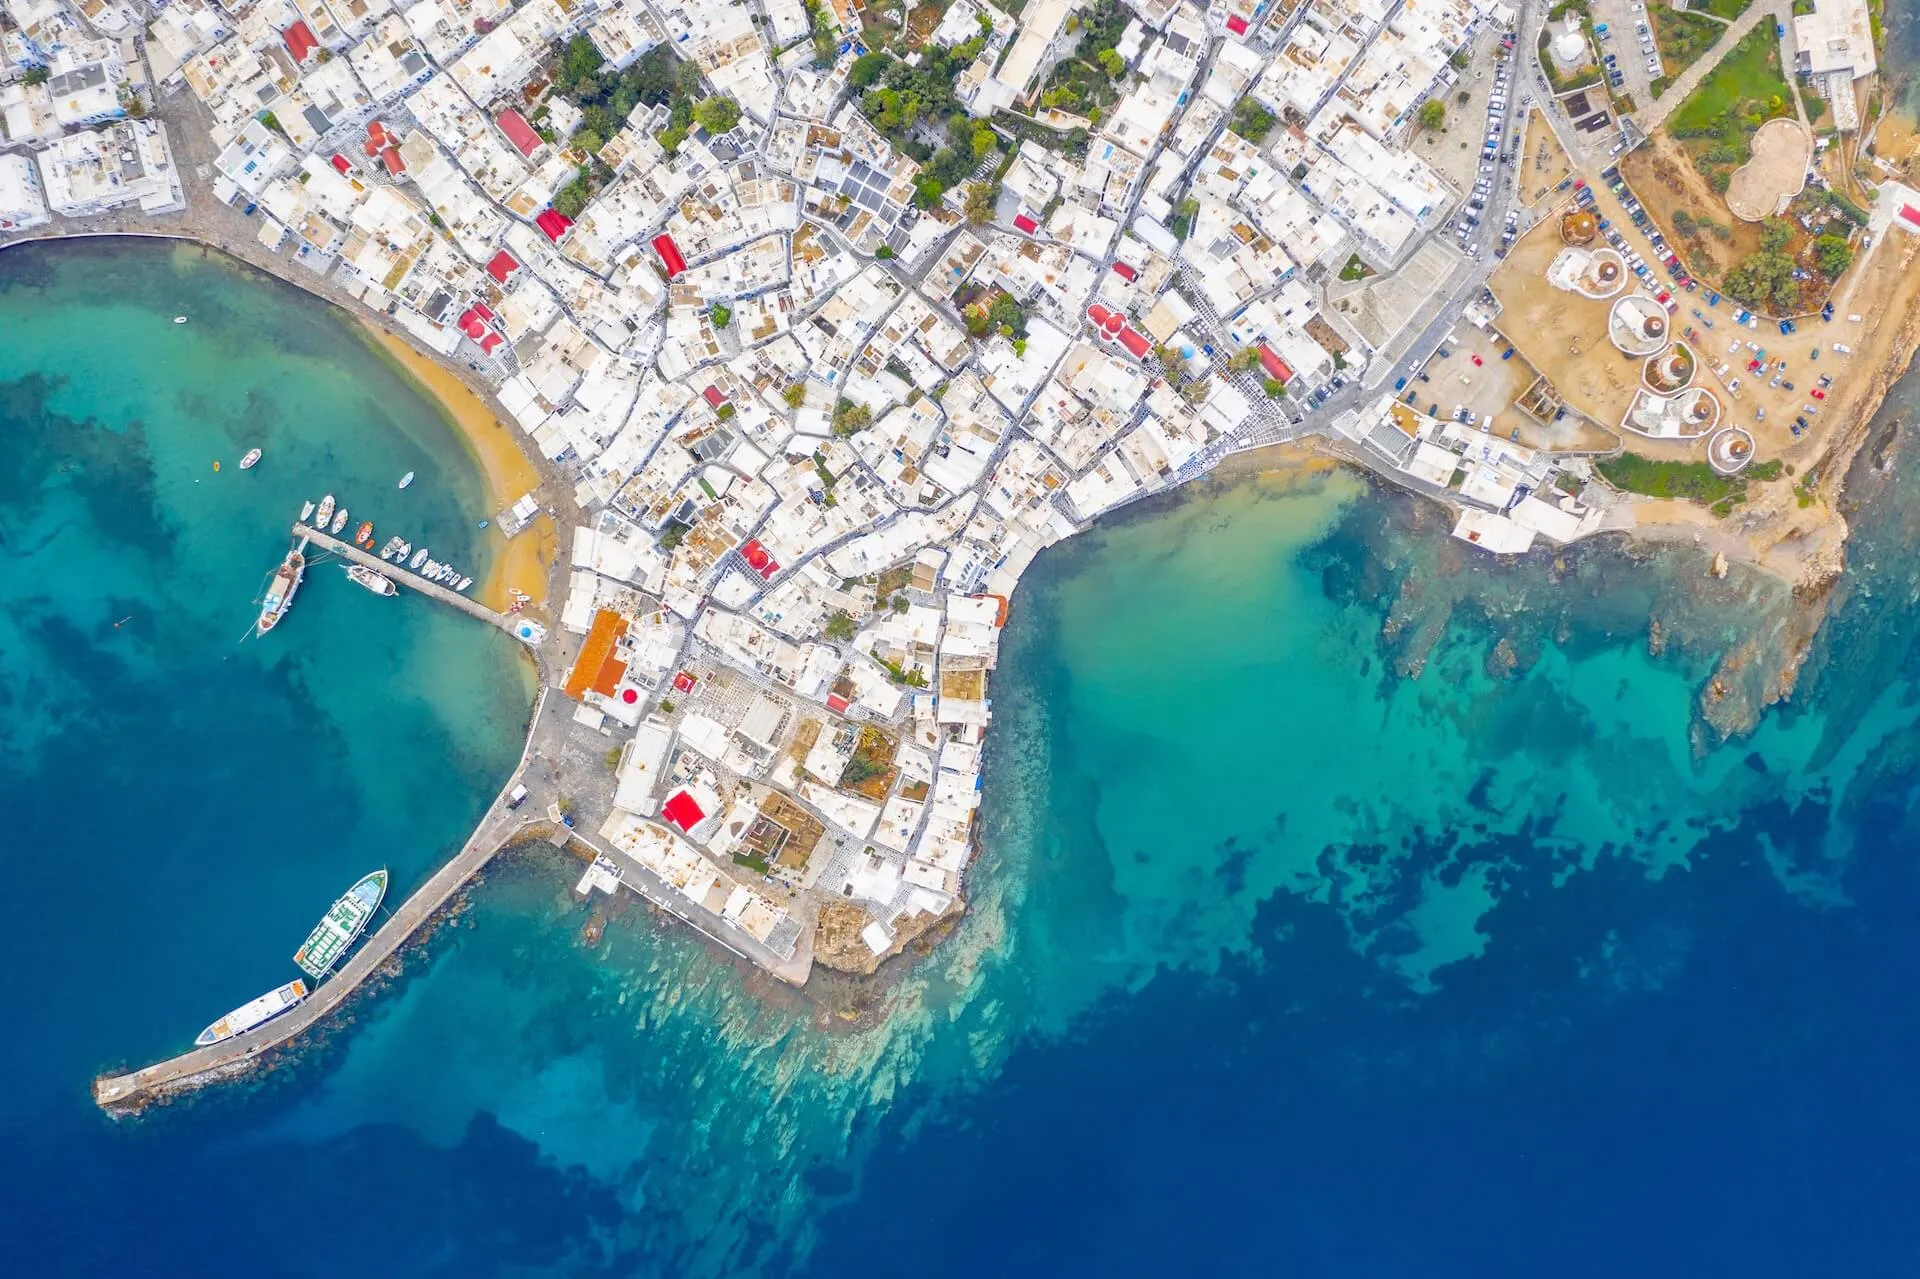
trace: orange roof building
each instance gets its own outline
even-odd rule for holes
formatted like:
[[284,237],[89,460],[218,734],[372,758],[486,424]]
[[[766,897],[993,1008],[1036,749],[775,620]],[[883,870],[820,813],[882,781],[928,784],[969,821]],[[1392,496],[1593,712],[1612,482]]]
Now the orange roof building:
[[583,700],[588,691],[611,697],[628,666],[617,654],[617,642],[627,634],[627,619],[616,613],[604,609],[596,612],[591,627],[564,685],[564,692],[576,700]]

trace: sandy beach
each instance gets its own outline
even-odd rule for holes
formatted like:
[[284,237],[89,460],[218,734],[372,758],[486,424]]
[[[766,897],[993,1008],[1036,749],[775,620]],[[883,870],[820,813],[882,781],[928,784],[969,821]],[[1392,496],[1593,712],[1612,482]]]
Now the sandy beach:
[[[540,475],[526,456],[511,427],[500,421],[486,402],[453,373],[403,340],[362,320],[360,324],[374,342],[437,400],[482,469],[489,493],[488,512],[496,513],[540,485]],[[556,523],[544,513],[521,535],[508,540],[492,529],[495,551],[490,571],[473,595],[482,603],[503,611],[511,604],[510,590],[517,589],[532,598],[532,608],[545,606],[549,573],[559,551]]]

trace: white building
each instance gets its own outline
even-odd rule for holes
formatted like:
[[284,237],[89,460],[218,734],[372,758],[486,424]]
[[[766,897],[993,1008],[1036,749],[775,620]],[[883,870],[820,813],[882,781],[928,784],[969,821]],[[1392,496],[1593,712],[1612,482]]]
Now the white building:
[[184,192],[162,124],[156,120],[125,121],[99,132],[87,132],[67,137],[36,156],[48,203],[54,212],[67,216],[86,216],[133,204],[150,215],[184,208]]
[[44,224],[50,219],[39,175],[32,160],[20,154],[0,154],[0,231],[20,231]]

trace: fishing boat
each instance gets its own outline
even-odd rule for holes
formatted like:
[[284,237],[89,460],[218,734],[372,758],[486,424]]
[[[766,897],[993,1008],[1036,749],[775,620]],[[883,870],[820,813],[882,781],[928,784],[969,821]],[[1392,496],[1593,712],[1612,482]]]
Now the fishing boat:
[[263,598],[255,629],[257,635],[264,635],[278,624],[288,608],[304,576],[305,559],[298,549],[291,549],[275,572]]
[[392,596],[398,593],[398,587],[392,579],[364,565],[354,564],[346,566],[347,576],[353,581],[376,595],[385,596]]
[[356,544],[364,546],[371,543],[374,525],[371,521],[365,521],[357,528],[354,540]]
[[315,512],[316,508],[315,503],[310,500],[304,502],[299,517],[300,521],[305,522],[309,520]]
[[390,537],[379,550],[379,555],[382,560],[391,561],[399,542],[398,537]]
[[364,876],[331,906],[296,953],[294,959],[301,968],[317,980],[329,973],[364,931],[384,896],[388,881],[388,871],[382,869]]
[[397,488],[404,490],[412,483],[415,477],[415,472],[409,471],[398,481]]
[[342,532],[349,520],[349,513],[347,508],[341,507],[335,513],[328,530],[331,534],[336,535]]
[[319,530],[325,530],[335,511],[335,497],[330,493],[324,496],[315,513],[313,527]]
[[303,980],[295,979],[233,1010],[203,1030],[195,1040],[196,1047],[209,1046],[244,1033],[290,1010],[304,1000],[309,990]]
[[416,572],[428,561],[429,551],[427,547],[422,547],[413,554],[409,562],[409,567]]
[[253,468],[260,460],[262,456],[262,450],[256,447],[250,450],[244,455],[239,464],[240,468],[244,470]]

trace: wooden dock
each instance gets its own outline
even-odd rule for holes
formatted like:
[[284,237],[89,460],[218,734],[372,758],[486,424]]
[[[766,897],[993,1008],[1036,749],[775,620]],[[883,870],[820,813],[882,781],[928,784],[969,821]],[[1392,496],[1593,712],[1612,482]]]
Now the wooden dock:
[[542,819],[524,817],[509,805],[510,794],[524,776],[549,690],[543,687],[534,705],[527,741],[517,766],[460,852],[440,867],[297,1008],[245,1034],[125,1074],[99,1077],[94,1084],[95,1103],[110,1111],[131,1111],[206,1082],[246,1073],[260,1054],[295,1039],[344,1005],[361,986],[399,952],[417,930],[434,918],[501,850]]
[[406,565],[383,560],[376,554],[300,522],[295,522],[291,527],[292,536],[381,573],[400,586],[414,590],[512,634],[512,620],[508,615],[495,611],[440,583],[431,581],[410,570]]

